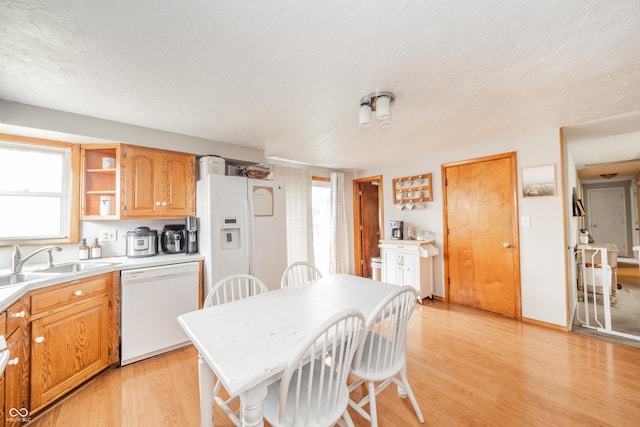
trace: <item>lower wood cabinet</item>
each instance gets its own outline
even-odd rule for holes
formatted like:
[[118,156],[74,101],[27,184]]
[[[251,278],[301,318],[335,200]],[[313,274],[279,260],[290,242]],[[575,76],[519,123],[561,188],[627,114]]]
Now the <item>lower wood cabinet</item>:
[[6,335],[7,347],[10,352],[10,358],[4,373],[4,426],[23,426],[23,421],[27,421],[30,415],[29,394],[29,384],[28,333],[27,314],[28,310],[24,301],[20,300],[12,305],[6,312]]
[[31,408],[32,413],[37,411],[110,365],[110,318],[110,292],[113,274],[109,273],[34,291],[31,295]]
[[106,368],[119,363],[119,272],[112,272],[31,291],[0,314],[0,335],[4,335],[10,352],[9,362],[0,378],[0,426],[22,426],[36,413],[55,400]]

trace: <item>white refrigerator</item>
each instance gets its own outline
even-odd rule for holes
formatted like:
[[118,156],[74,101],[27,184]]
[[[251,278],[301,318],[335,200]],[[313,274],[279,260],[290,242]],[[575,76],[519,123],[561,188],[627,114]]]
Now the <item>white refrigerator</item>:
[[206,293],[219,279],[232,274],[248,273],[257,277],[271,290],[279,288],[281,276],[287,266],[286,211],[285,185],[281,182],[241,177],[210,174],[201,177],[197,184],[197,215],[199,219],[199,251],[205,257],[204,276]]

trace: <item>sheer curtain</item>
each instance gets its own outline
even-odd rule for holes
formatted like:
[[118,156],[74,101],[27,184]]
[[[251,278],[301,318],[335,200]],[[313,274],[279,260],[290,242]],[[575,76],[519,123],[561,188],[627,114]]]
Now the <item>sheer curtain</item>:
[[344,174],[340,173],[331,173],[330,177],[331,189],[331,226],[330,230],[331,234],[330,245],[330,273],[349,273],[348,249],[348,233],[344,189]]
[[287,167],[279,165],[273,165],[275,179],[285,182],[286,190],[287,239],[287,247],[288,263],[302,261],[314,264],[313,237],[313,225],[311,195],[312,189],[312,180],[310,172],[304,169]]

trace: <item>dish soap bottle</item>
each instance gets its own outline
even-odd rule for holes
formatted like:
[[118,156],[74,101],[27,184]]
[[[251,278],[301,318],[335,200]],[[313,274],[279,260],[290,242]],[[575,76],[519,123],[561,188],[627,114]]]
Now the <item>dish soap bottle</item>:
[[90,247],[87,245],[86,239],[83,239],[81,244],[79,248],[79,260],[88,260],[89,258]]
[[91,250],[91,259],[97,259],[101,258],[102,254],[101,251],[102,249],[98,242],[98,238],[95,238],[94,244],[92,245]]

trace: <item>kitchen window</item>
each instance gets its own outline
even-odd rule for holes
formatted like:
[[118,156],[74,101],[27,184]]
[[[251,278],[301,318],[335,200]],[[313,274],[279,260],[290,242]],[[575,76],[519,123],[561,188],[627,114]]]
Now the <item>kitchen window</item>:
[[77,145],[37,139],[2,135],[0,139],[0,244],[6,245],[22,243],[64,243],[77,241],[78,219],[78,171],[79,149]]

